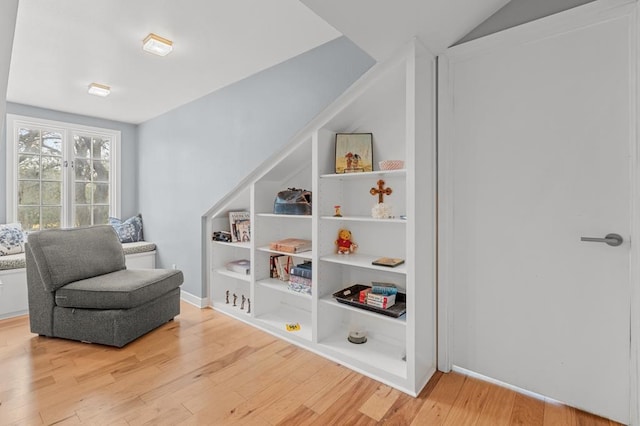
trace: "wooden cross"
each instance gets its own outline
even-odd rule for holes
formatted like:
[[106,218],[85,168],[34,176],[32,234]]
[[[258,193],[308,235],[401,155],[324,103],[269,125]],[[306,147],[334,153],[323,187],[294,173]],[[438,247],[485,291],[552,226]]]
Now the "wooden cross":
[[371,188],[370,192],[372,196],[378,195],[378,203],[383,203],[383,196],[385,195],[389,195],[392,193],[392,189],[388,187],[383,189],[385,182],[381,179],[377,181],[378,188]]

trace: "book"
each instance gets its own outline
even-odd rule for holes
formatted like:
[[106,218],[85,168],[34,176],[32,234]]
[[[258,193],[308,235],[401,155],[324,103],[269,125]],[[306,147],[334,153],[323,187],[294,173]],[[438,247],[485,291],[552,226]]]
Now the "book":
[[271,242],[269,246],[271,250],[283,252],[288,253],[298,253],[307,251],[311,250],[312,246],[312,242],[309,240],[293,238],[289,238],[285,239]]
[[359,296],[359,302],[365,304],[376,307],[386,309],[394,305],[395,304],[396,294],[390,295],[373,294],[371,288],[367,288],[360,291]]
[[369,293],[366,299],[366,303],[370,305],[377,305],[379,304],[384,306],[378,306],[385,308],[392,306],[395,304],[396,295],[390,295],[388,296]]
[[[312,294],[312,288],[310,280],[304,278],[291,276],[288,286],[289,290],[301,293]],[[295,281],[306,280],[308,281],[308,283],[300,282]]]
[[227,270],[247,275],[250,274],[250,260],[244,259],[227,262],[225,266]]
[[270,258],[270,278],[279,278],[278,271],[276,263],[276,258],[285,255],[271,255]]
[[394,294],[393,300],[386,300],[378,301],[380,300],[370,299],[368,296],[366,303],[367,305],[376,307],[384,309],[388,309],[389,308],[395,304],[395,296]]
[[[238,233],[238,222],[242,221],[246,221],[248,222],[242,226],[247,227],[249,226],[250,217],[250,213],[247,211],[230,211],[229,216],[230,230],[232,242],[238,242],[242,241],[242,235]],[[247,235],[251,235],[248,232]]]
[[294,283],[304,285],[311,286],[312,282],[311,278],[306,278],[290,274],[289,281],[290,283]]
[[251,233],[250,226],[250,220],[243,220],[236,221],[236,227],[238,240],[242,242],[250,242],[250,237]]
[[306,260],[302,262],[304,263],[297,264],[296,267],[302,268],[310,270],[312,269],[312,261],[308,260]]
[[372,261],[372,265],[375,265],[389,267],[395,267],[399,265],[404,263],[404,259],[387,257],[382,257]]
[[398,290],[395,284],[390,283],[376,282],[372,282],[372,293],[376,294],[389,295],[394,295],[398,293]]
[[290,274],[290,270],[292,263],[292,258],[289,256],[283,255],[275,257],[275,262],[278,275],[278,279],[282,281],[289,281]]
[[309,262],[297,265],[291,268],[290,273],[291,275],[310,279],[312,278],[312,274],[311,263]]

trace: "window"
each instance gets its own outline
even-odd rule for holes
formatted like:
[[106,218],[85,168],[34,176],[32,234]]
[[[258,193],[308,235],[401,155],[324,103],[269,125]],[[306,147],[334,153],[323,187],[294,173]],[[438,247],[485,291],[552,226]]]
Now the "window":
[[7,218],[9,222],[20,222],[26,231],[53,228],[63,228],[107,223],[109,216],[119,216],[118,146],[121,132],[112,130],[88,127],[65,123],[8,115],[7,126]]

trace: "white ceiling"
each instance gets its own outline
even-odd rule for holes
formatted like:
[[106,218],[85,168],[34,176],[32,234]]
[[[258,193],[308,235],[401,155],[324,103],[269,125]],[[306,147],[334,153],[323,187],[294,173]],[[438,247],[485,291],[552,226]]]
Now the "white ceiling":
[[396,50],[414,37],[418,37],[424,45],[437,55],[461,38],[510,1],[508,0],[335,0],[300,0],[355,43],[375,59],[380,61],[388,58]]
[[[416,35],[435,54],[439,54],[509,1],[507,0],[141,0],[20,0],[10,68],[7,101],[132,123],[140,123],[286,60],[340,36],[340,31],[377,60],[383,60]],[[174,52],[163,58],[142,52],[141,41],[150,31],[174,41]],[[92,81],[112,86],[112,94],[106,98],[87,95],[87,87]]]
[[[20,0],[10,68],[7,101],[132,123],[140,123],[288,59],[340,36],[338,32],[297,0],[134,0]],[[174,41],[174,51],[164,58],[141,51],[142,40],[150,31]],[[111,96],[101,98],[87,94],[87,87],[92,81],[112,86]]]

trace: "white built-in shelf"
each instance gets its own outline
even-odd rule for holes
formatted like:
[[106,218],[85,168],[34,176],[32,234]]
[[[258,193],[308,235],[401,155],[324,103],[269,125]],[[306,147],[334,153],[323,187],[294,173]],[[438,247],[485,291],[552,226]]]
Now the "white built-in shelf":
[[249,282],[251,281],[251,276],[248,274],[242,274],[232,271],[225,269],[216,269],[215,272],[221,275],[233,278],[239,280]]
[[[285,305],[280,305],[279,309],[261,315],[256,317],[256,320],[261,322],[278,332],[292,338],[299,338],[310,341],[312,334],[311,316],[310,312]],[[286,330],[286,323],[298,323],[300,326],[300,330],[290,332]]]
[[393,317],[362,309],[339,302],[331,296],[326,296],[320,299],[320,303],[339,308],[344,309],[384,321],[403,326],[406,326],[406,314],[398,318]]
[[[211,303],[215,309],[414,396],[420,392],[436,368],[435,282],[432,272],[435,268],[435,142],[433,138],[435,97],[432,92],[435,58],[414,42],[388,62],[378,64],[322,113],[278,154],[271,157],[207,212],[202,234],[210,239],[214,229],[227,227],[229,210],[251,211],[252,242],[207,244],[205,276]],[[331,295],[340,285],[373,280],[398,282],[409,301],[406,314],[397,318],[337,302]],[[372,133],[376,158],[407,159],[406,169],[334,174],[336,133],[347,132]],[[290,290],[286,282],[269,278],[268,254],[292,256],[295,263],[311,259],[316,277],[311,295]],[[273,196],[284,187],[308,188],[313,191],[314,215],[273,214]],[[398,215],[391,219],[375,219],[369,215],[377,197],[371,197],[370,190],[379,179],[394,189],[390,201]],[[336,232],[340,227],[353,228],[361,248],[348,255],[334,254]],[[297,253],[271,250],[269,242],[289,237],[314,240],[314,250]],[[256,266],[247,277],[222,269],[230,259],[249,258]],[[224,302],[226,289],[251,297],[251,313]],[[411,264],[392,267],[373,265],[372,261],[385,256],[409,258]],[[347,337],[351,328],[365,329],[369,341],[359,345],[348,342]],[[299,323],[301,330],[288,332],[286,324]],[[333,217],[335,205],[340,205],[345,216]]]
[[291,215],[285,214],[263,213],[258,213],[257,216],[260,217],[273,218],[294,219],[309,219],[309,220],[313,217],[310,215]]
[[350,179],[368,179],[372,177],[395,176],[406,176],[406,169],[399,169],[395,170],[380,170],[369,172],[350,173],[336,174],[324,174],[319,177],[325,179],[336,179],[341,180]]
[[382,219],[377,219],[370,216],[344,216],[340,217],[330,216],[322,216],[321,219],[324,220],[345,221],[364,222],[387,223],[391,223],[406,224],[407,220],[398,218]]
[[278,279],[272,278],[256,281],[256,284],[263,287],[278,291],[305,299],[311,300],[312,297],[311,294],[303,293],[294,291],[289,289],[287,282],[282,281]]
[[249,242],[231,242],[217,241],[213,241],[213,243],[220,245],[238,248],[249,249],[251,248],[251,243]]
[[353,359],[355,364],[364,360],[370,365],[386,372],[402,378],[407,378],[407,362],[401,358],[404,353],[404,347],[397,346],[384,341],[377,340],[375,337],[369,334],[367,337],[367,342],[363,344],[353,344],[347,340],[347,332],[334,334],[318,343],[329,351],[334,351]]
[[312,258],[313,253],[312,251],[308,251],[297,253],[291,253],[280,251],[271,250],[268,245],[264,247],[259,247],[258,250],[265,252],[276,254],[287,255],[293,257],[311,260]]
[[345,265],[371,269],[401,274],[406,274],[406,264],[404,263],[394,267],[389,267],[374,265],[371,263],[375,260],[384,256],[377,256],[355,253],[346,255],[334,254],[323,256],[319,259],[322,261]]

